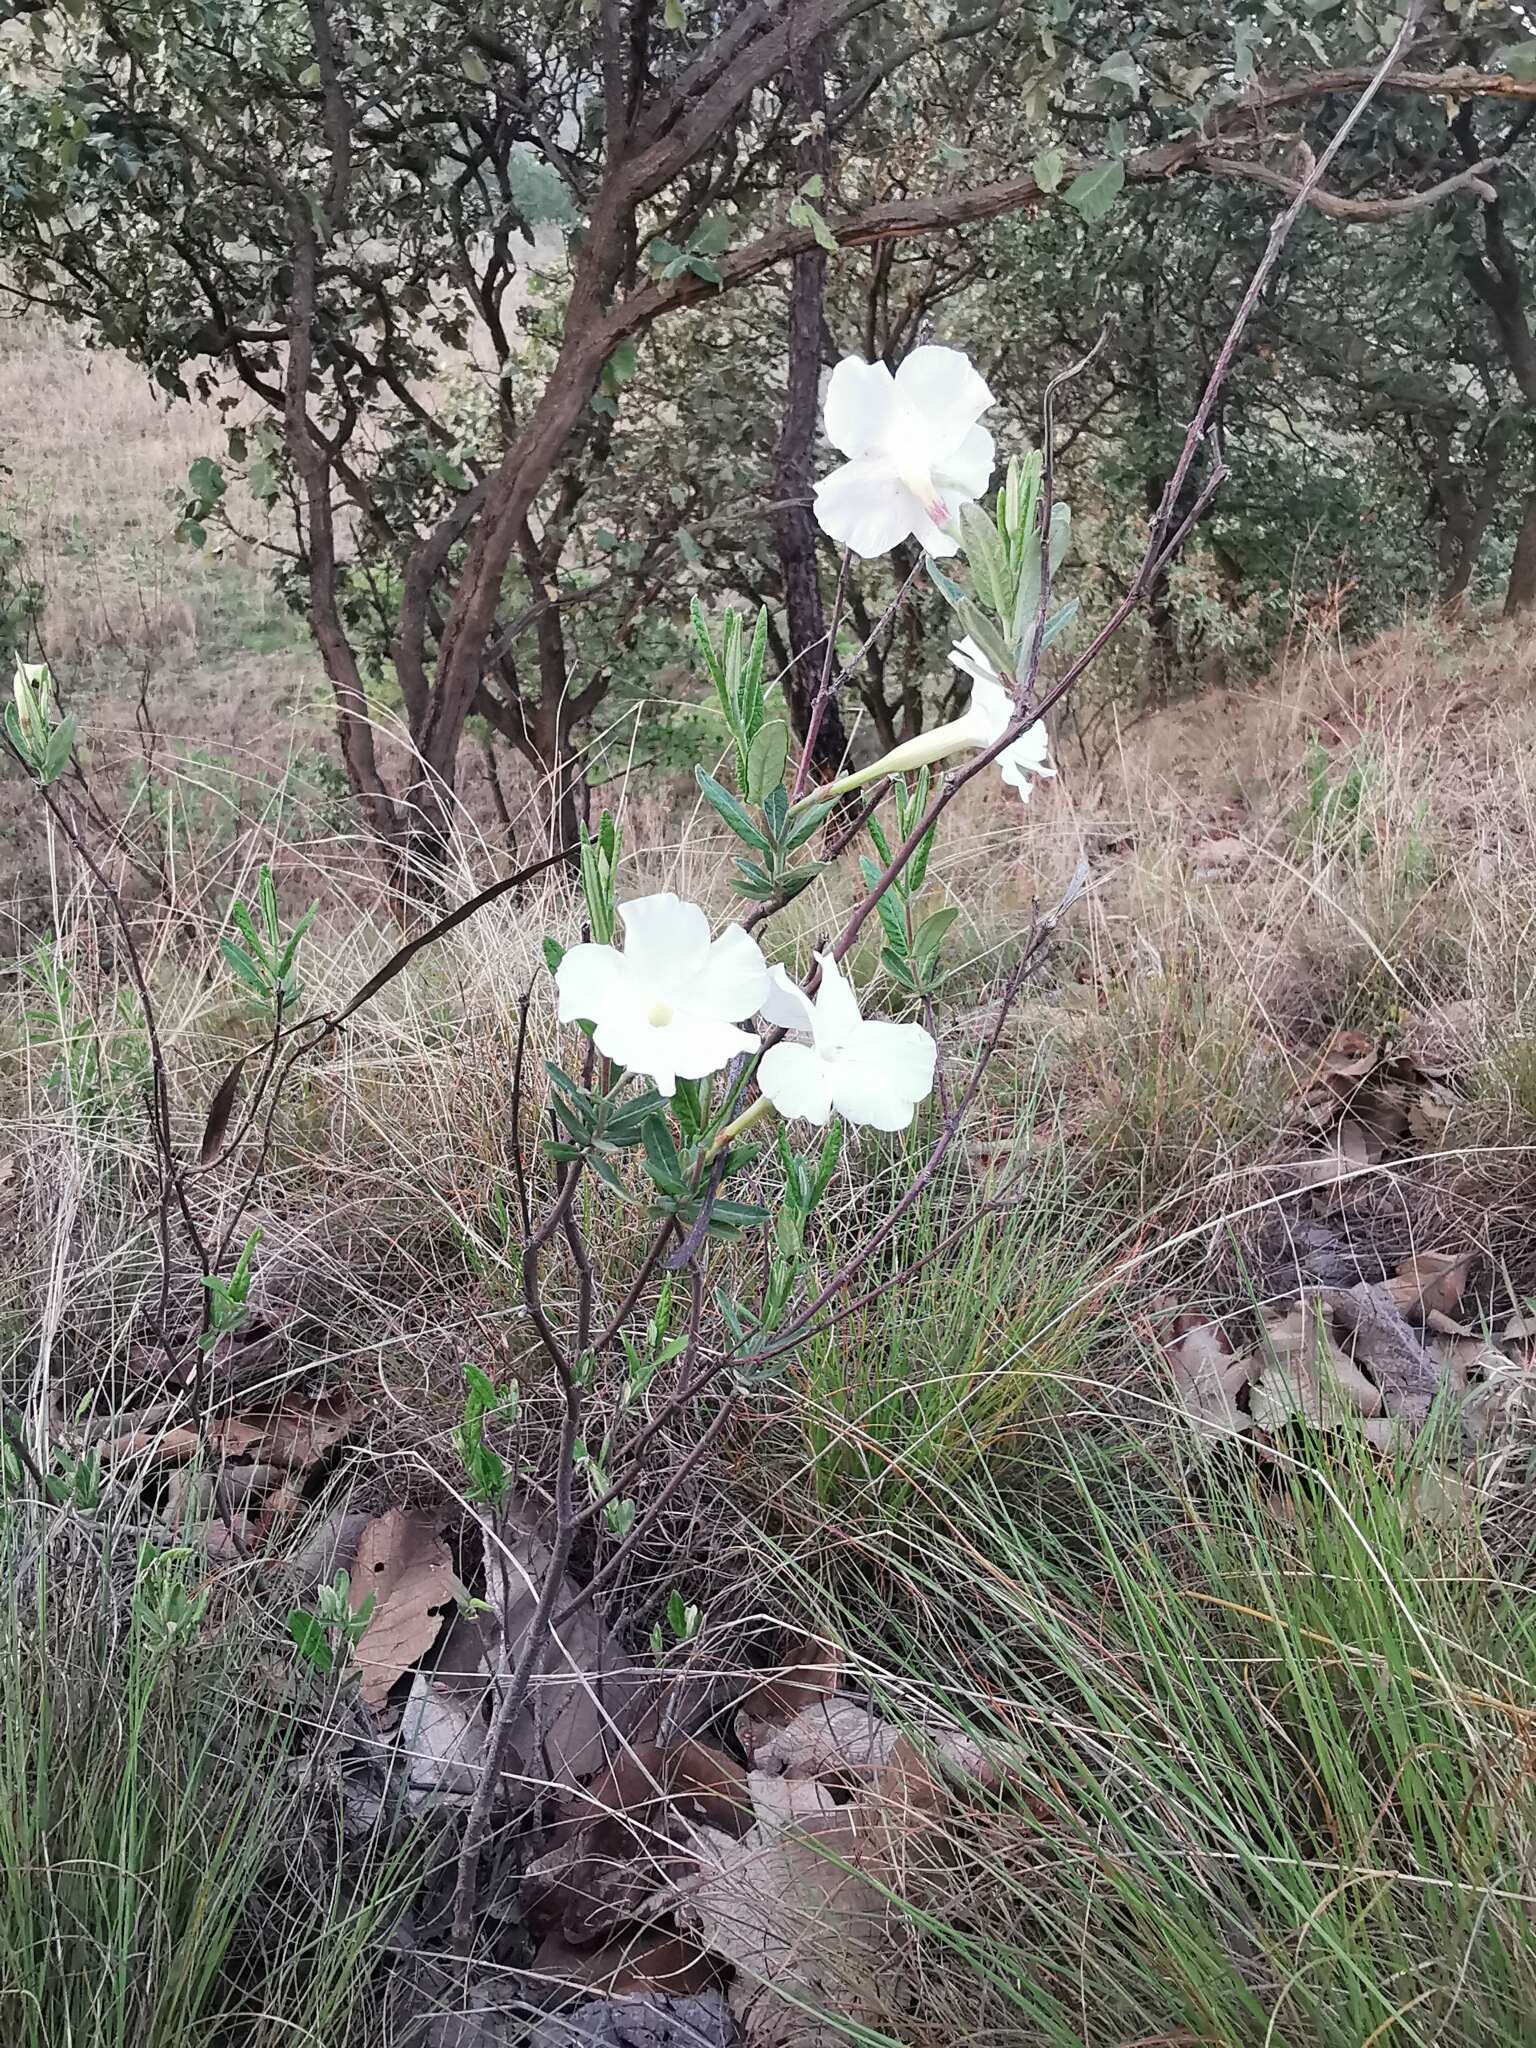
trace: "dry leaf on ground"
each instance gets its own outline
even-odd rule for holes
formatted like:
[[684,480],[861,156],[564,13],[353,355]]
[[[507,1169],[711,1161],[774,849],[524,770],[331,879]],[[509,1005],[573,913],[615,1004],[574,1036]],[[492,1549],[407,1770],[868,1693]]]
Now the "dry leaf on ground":
[[1302,1163],[1298,1170],[1297,1190],[1334,1188],[1353,1174],[1378,1162],[1383,1154],[1382,1144],[1352,1115],[1340,1119],[1332,1134],[1328,1148],[1317,1156]]
[[1427,1251],[1412,1255],[1399,1265],[1394,1276],[1383,1284],[1387,1295],[1398,1309],[1406,1314],[1426,1317],[1436,1313],[1450,1318],[1455,1315],[1477,1257],[1475,1251],[1458,1254]]
[[339,1390],[312,1400],[292,1393],[270,1411],[256,1411],[220,1418],[209,1427],[212,1441],[229,1456],[250,1456],[270,1464],[302,1468],[314,1464],[345,1437],[358,1419],[359,1409],[350,1394]]
[[[605,1763],[609,1730],[636,1686],[590,1608],[584,1607],[554,1631],[543,1671],[533,1682],[527,1702],[509,1734],[503,1796],[511,1796],[519,1778],[529,1799],[554,1783],[575,1783]],[[516,1666],[552,1555],[529,1510],[502,1515],[499,1534],[485,1530],[485,1611],[457,1616],[437,1662],[436,1681],[466,1700],[480,1700]],[[575,1579],[566,1576],[557,1605],[562,1606],[580,1592]]]
[[434,1519],[397,1508],[370,1521],[362,1533],[351,1578],[351,1603],[355,1611],[370,1593],[376,1602],[356,1652],[365,1704],[375,1712],[382,1707],[393,1684],[432,1646],[439,1632],[443,1609],[455,1600],[456,1586],[451,1557]]
[[1382,1395],[1334,1341],[1318,1297],[1308,1296],[1285,1316],[1266,1318],[1261,1341],[1261,1363],[1249,1400],[1255,1426],[1271,1434],[1299,1415],[1318,1428],[1335,1427],[1351,1415],[1371,1417],[1381,1413]]
[[1163,1345],[1179,1399],[1196,1428],[1219,1435],[1236,1435],[1250,1426],[1250,1417],[1237,1406],[1237,1397],[1252,1377],[1253,1361],[1249,1355],[1237,1355],[1219,1326],[1186,1311],[1175,1320],[1172,1338]]
[[486,1717],[432,1682],[424,1671],[417,1671],[401,1718],[398,1743],[408,1760],[407,1781],[411,1792],[429,1799],[472,1797],[478,1783],[488,1736]]
[[1440,1381],[1440,1368],[1403,1316],[1384,1285],[1361,1284],[1349,1289],[1327,1289],[1323,1297],[1332,1316],[1351,1336],[1353,1356],[1358,1363],[1368,1368],[1387,1412],[1417,1422],[1423,1421]]
[[[848,2037],[843,2020],[877,2025],[881,2008],[880,1979],[890,1968],[881,1885],[895,1882],[880,1818],[860,1801],[838,1806],[827,1788],[810,1779],[791,1780],[754,1772],[748,1780],[758,1821],[745,1837],[735,1838],[709,1828],[696,1829],[691,1839],[699,1875],[679,1890],[678,1913],[711,1952],[732,1964],[738,1974],[729,1999],[751,2048],[842,2048]],[[838,2020],[817,2018],[817,2011],[838,2014]]]

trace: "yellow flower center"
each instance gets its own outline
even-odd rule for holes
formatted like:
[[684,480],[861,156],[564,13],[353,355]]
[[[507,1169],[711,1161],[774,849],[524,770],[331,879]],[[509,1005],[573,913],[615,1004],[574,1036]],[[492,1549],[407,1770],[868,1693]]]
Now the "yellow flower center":
[[647,1014],[647,1023],[654,1028],[662,1028],[671,1024],[674,1014],[672,1007],[665,1002],[657,1001],[650,1008]]

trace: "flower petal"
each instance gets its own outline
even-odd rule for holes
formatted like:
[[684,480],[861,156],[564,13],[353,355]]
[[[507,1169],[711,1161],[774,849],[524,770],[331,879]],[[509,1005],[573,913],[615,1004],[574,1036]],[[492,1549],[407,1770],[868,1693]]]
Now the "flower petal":
[[[862,459],[848,462],[817,484],[815,491],[815,515],[822,528],[833,540],[852,549],[860,558],[871,559],[885,553],[921,527],[936,532],[917,501],[886,461]],[[939,533],[943,552],[954,553],[957,545]]]
[[801,1119],[825,1126],[831,1114],[831,1070],[812,1048],[797,1044],[781,1043],[769,1048],[760,1061],[756,1075],[760,1090],[784,1119]]
[[977,674],[973,682],[971,697],[964,719],[970,743],[978,749],[990,748],[1002,737],[1016,715],[1010,695],[994,674],[990,679]]
[[[959,552],[960,542],[950,531],[936,523],[921,504],[914,499],[916,513],[910,529],[912,536],[926,553],[936,558],[951,556]],[[958,501],[954,501],[948,509],[958,512]]]
[[1031,792],[1031,777],[1055,778],[1058,771],[1048,760],[1049,737],[1043,722],[1037,722],[999,757],[998,763],[1004,782],[1017,789],[1024,800],[1028,802]]
[[625,932],[625,957],[638,977],[661,990],[675,990],[685,984],[703,966],[710,944],[709,923],[703,909],[668,892],[632,900],[617,907]]
[[994,668],[974,638],[968,635],[953,646],[949,659],[951,663],[974,680],[996,683],[1000,680]]
[[720,1021],[677,1014],[665,1025],[653,1026],[637,1004],[623,1014],[603,1019],[593,1037],[599,1051],[630,1071],[649,1075],[662,1095],[673,1095],[678,1077],[698,1079],[724,1068],[738,1053],[755,1051],[760,1041],[757,1036]]
[[995,401],[986,383],[961,350],[927,344],[912,351],[899,365],[895,379],[896,392],[922,422],[936,456],[958,448],[977,419]]
[[956,447],[935,459],[932,470],[935,483],[950,503],[981,498],[989,486],[995,460],[995,442],[990,432],[979,424],[970,428]]
[[886,437],[896,402],[894,382],[889,368],[883,363],[870,364],[852,355],[837,363],[828,381],[822,418],[828,439],[845,455],[853,458],[872,453]]
[[756,941],[738,924],[732,924],[713,942],[695,973],[678,988],[677,1005],[689,1015],[733,1024],[759,1010],[769,991],[768,969]]
[[760,1007],[761,1018],[771,1025],[809,1034],[815,1031],[815,1014],[811,1000],[781,965],[776,964],[769,969],[770,990]]
[[818,953],[816,957],[821,968],[821,977],[815,999],[814,1037],[818,1051],[829,1056],[845,1045],[861,1027],[862,1019],[855,991],[830,953]]
[[562,1023],[580,1019],[596,1022],[627,1007],[634,999],[634,984],[625,958],[612,946],[584,943],[571,948],[564,956],[555,974],[559,1019]]
[[863,1023],[830,1069],[833,1105],[852,1122],[885,1130],[903,1129],[911,1122],[917,1106],[932,1090],[936,1060],[936,1043],[922,1026],[878,1020]]

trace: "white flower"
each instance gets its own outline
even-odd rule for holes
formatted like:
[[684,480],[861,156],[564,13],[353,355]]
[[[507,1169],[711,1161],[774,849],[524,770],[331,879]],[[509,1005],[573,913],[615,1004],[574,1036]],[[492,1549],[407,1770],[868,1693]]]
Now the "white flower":
[[625,932],[625,950],[598,944],[580,944],[566,953],[556,972],[559,1020],[591,1020],[597,1050],[627,1069],[651,1075],[662,1095],[673,1095],[678,1078],[700,1079],[724,1067],[739,1052],[755,1051],[761,1040],[737,1025],[762,1007],[770,988],[766,965],[755,941],[735,923],[712,942],[704,910],[668,892],[636,899],[618,907]]
[[[954,647],[950,660],[972,678],[972,695],[966,711],[958,718],[905,741],[867,767],[815,789],[806,801],[818,801],[851,791],[883,777],[906,773],[939,761],[964,748],[988,751],[1012,724],[1017,715],[1010,693],[975,641],[968,636]],[[1054,778],[1058,772],[1048,759],[1049,739],[1044,723],[1036,720],[996,760],[1004,780],[1027,802],[1031,793],[1030,776]]]
[[[966,712],[956,725],[965,728],[967,743],[981,751],[992,748],[1017,717],[1015,706],[1002,680],[974,639],[968,636],[955,645],[949,660],[972,679],[972,695]],[[1049,739],[1044,723],[1038,720],[999,756],[996,763],[1004,782],[1017,789],[1025,802],[1031,796],[1031,776],[1054,778],[1058,772],[1049,762]]]
[[955,554],[959,543],[945,530],[962,504],[979,498],[988,488],[994,460],[993,436],[976,422],[994,400],[986,383],[961,351],[930,344],[911,351],[893,375],[886,365],[846,356],[832,371],[824,401],[824,425],[828,438],[850,460],[816,486],[814,512],[824,532],[865,559],[881,555],[912,535],[934,556]]
[[814,1002],[777,965],[771,970],[772,992],[761,1007],[766,1021],[809,1034],[811,1045],[781,1042],[769,1048],[756,1070],[759,1088],[781,1116],[825,1125],[834,1109],[851,1122],[884,1130],[904,1129],[933,1088],[936,1053],[935,1041],[920,1025],[862,1019],[855,993],[830,954],[817,954],[822,976]]

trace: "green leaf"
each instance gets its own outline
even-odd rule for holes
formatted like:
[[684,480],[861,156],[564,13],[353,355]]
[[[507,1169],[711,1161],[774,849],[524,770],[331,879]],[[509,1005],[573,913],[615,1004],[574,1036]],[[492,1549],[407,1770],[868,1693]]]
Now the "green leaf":
[[923,559],[925,571],[939,592],[952,607],[957,607],[964,599],[966,594],[963,588],[943,571],[929,555],[925,554]]
[[947,906],[936,911],[924,918],[915,931],[912,947],[913,957],[925,968],[930,967],[936,958],[944,937],[960,915],[957,906]]
[[751,818],[738,799],[699,766],[695,771],[697,784],[708,802],[736,836],[762,853],[772,856],[773,844]]
[[881,964],[890,975],[909,991],[918,992],[918,984],[906,962],[893,948],[885,947],[881,954]]
[[218,943],[218,950],[227,967],[256,994],[266,1001],[270,991],[268,981],[258,964],[229,938],[223,936]]
[[1043,152],[1036,158],[1032,167],[1032,174],[1040,190],[1047,193],[1055,193],[1060,186],[1065,170],[1065,159],[1061,150],[1054,148]]
[[810,230],[816,243],[829,254],[837,254],[840,246],[821,213],[805,196],[793,200],[788,210],[788,223],[792,226]]
[[478,51],[471,46],[465,46],[460,53],[460,66],[466,78],[478,85],[487,85],[490,81],[490,72],[483,58]]
[[1106,217],[1125,185],[1125,168],[1123,160],[1116,158],[1080,174],[1065,193],[1066,203],[1074,208],[1088,225],[1096,225]]
[[676,1197],[687,1193],[687,1186],[672,1136],[664,1117],[656,1116],[647,1120],[644,1130],[645,1164],[652,1180],[664,1192]]
[[225,493],[226,483],[221,466],[214,459],[205,456],[197,459],[191,464],[188,473],[190,490],[205,508],[217,503]]
[[714,213],[705,217],[689,238],[687,249],[689,256],[712,256],[722,254],[730,246],[732,227],[729,217],[723,213]]
[[1005,551],[991,517],[976,504],[967,502],[960,511],[961,540],[967,562],[971,569],[978,596],[997,616],[1008,617],[1012,603],[1012,588]]
[[304,1610],[295,1610],[287,1616],[287,1629],[301,1656],[315,1669],[324,1674],[332,1671],[334,1664],[334,1656],[325,1631],[314,1615]]
[[907,941],[905,923],[901,906],[890,891],[879,898],[876,905],[877,913],[891,945],[901,957],[905,957],[907,950]]
[[548,970],[553,974],[557,971],[565,955],[566,949],[552,937],[545,937],[542,942],[542,953]]
[[807,809],[797,811],[789,832],[783,843],[786,850],[792,852],[797,850],[807,842],[837,807],[837,798],[812,803]]
[[1097,76],[1108,81],[1122,85],[1133,94],[1139,92],[1144,82],[1144,75],[1140,66],[1129,50],[1122,50],[1113,54],[1099,66]]
[[748,752],[747,769],[747,794],[752,801],[761,804],[782,785],[788,758],[789,728],[783,719],[773,719],[763,725],[752,742]]
[[749,744],[755,737],[761,725],[765,706],[764,673],[766,664],[768,615],[766,606],[759,609],[752,636],[741,670],[735,693],[742,734]]
[[665,0],[663,15],[663,27],[670,31],[677,32],[685,31],[687,26],[687,11],[683,0]]

